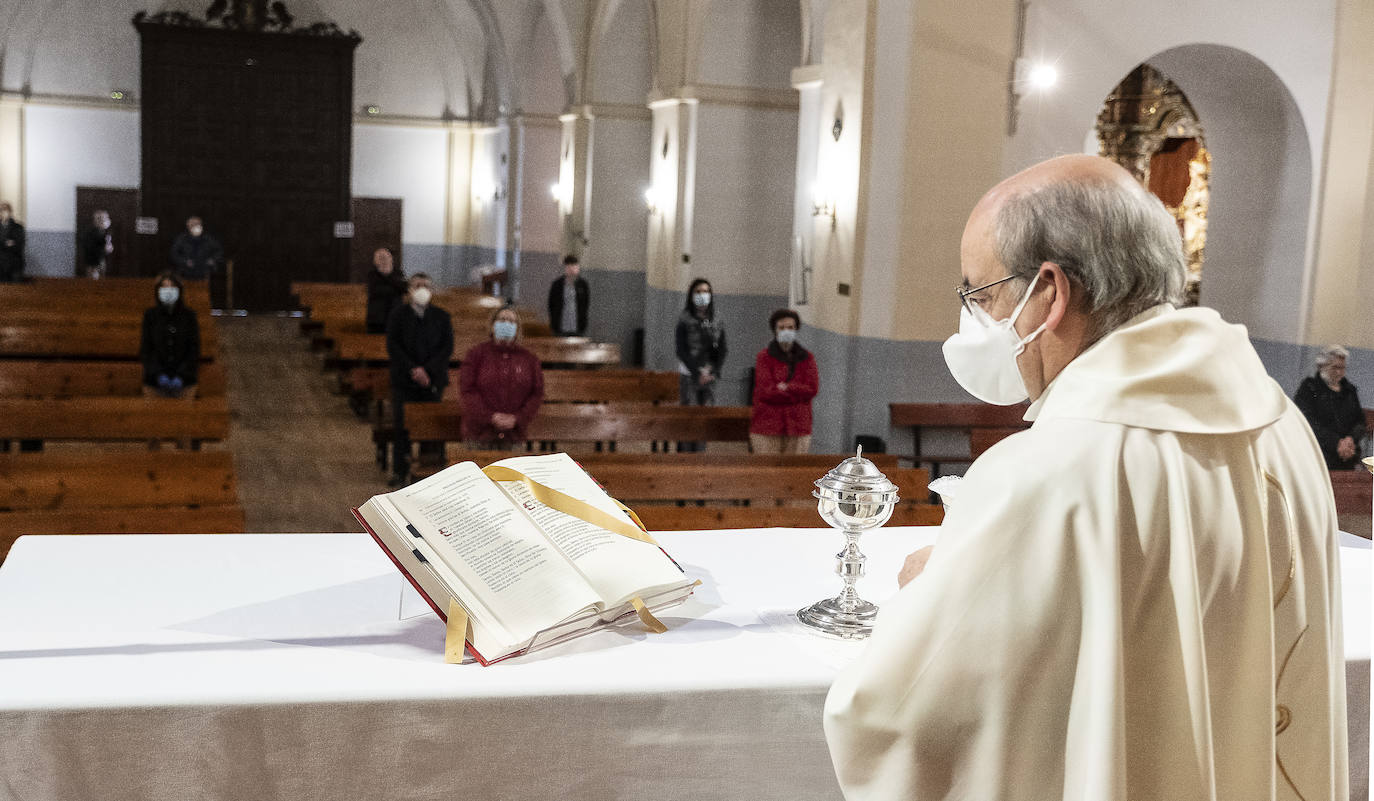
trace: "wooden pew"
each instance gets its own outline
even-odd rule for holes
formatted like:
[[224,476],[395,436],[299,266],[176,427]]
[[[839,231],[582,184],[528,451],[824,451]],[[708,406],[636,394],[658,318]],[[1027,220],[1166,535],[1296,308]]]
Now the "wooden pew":
[[[747,441],[751,409],[747,407],[662,406],[647,404],[610,403],[604,404],[570,404],[553,404],[543,407],[527,431],[528,440],[548,442],[610,442]],[[406,409],[406,424],[412,441],[461,442],[461,413],[457,405],[444,403],[409,404]]]
[[[775,466],[763,469],[747,464],[717,464],[706,470],[688,462],[666,461],[654,464],[618,464],[607,462],[592,465],[588,471],[610,494],[634,509],[649,530],[681,530],[771,527],[824,527],[811,494],[818,469],[807,465]],[[943,519],[942,507],[928,503],[927,471],[916,467],[884,471],[898,488],[899,502],[892,519],[892,525],[936,525]]]
[[0,560],[18,536],[37,534],[130,533],[230,533],[244,530],[244,512],[239,504],[231,454],[227,452],[116,452],[112,453],[64,453],[0,454]]
[[0,439],[108,441],[189,440],[223,440],[228,436],[229,414],[224,397],[192,400],[132,397],[79,397],[54,399],[0,398]]
[[1374,505],[1374,477],[1361,465],[1354,470],[1333,470],[1329,471],[1337,513],[1342,515],[1349,514],[1369,516]]
[[[931,464],[932,475],[938,476],[940,463],[949,462],[971,462],[977,454],[970,452],[959,452],[934,454],[922,452],[921,434],[925,431],[939,430],[958,432],[971,436],[974,429],[982,429],[977,446],[985,449],[1002,436],[1030,426],[1023,419],[1027,405],[1001,406],[979,403],[889,403],[890,425],[895,428],[911,428],[913,438],[913,465]],[[993,433],[1000,430],[1001,436]]]
[[[561,364],[594,366],[603,365],[618,365],[620,361],[620,348],[617,344],[592,342],[581,337],[529,337],[521,340],[520,344],[531,351],[546,365]],[[385,364],[388,360],[384,334],[342,334],[334,339],[335,356],[332,360],[332,366],[343,368],[371,364]],[[462,355],[473,346],[485,340],[484,336],[473,340],[455,340],[453,366],[459,365]]]
[[[128,326],[107,327],[82,325],[80,313],[74,313],[69,324],[22,323],[6,322],[0,325],[0,358],[57,358],[66,357],[90,360],[137,359],[141,342],[141,327],[138,323]],[[201,361],[209,361],[215,358],[219,349],[217,331],[211,318],[200,319],[201,335]]]
[[[545,403],[571,402],[610,402],[615,401],[665,403],[676,403],[678,398],[678,374],[670,371],[650,371],[628,368],[605,368],[596,370],[548,370],[544,372]],[[354,368],[347,373],[346,382],[353,391],[368,393],[373,400],[381,401],[390,399],[390,377],[387,368]],[[458,402],[460,369],[451,369],[449,373],[449,383],[445,388],[444,399]]]
[[[143,371],[141,362],[131,361],[0,360],[0,397],[26,398],[50,398],[100,396],[141,396]],[[203,398],[224,397],[227,383],[223,362],[211,362],[200,365],[197,394]]]
[[[650,467],[665,465],[685,465],[699,471],[713,470],[720,466],[745,467],[753,470],[766,471],[778,467],[805,467],[811,469],[817,479],[846,458],[849,454],[771,454],[703,452],[663,453],[627,453],[612,451],[578,453],[572,457],[585,469],[594,474],[600,465]],[[536,455],[549,451],[476,451],[462,450],[448,460],[449,465],[469,460],[483,467],[501,460],[518,456]],[[865,454],[881,471],[889,472],[898,469],[898,456],[894,454]],[[437,472],[446,465],[415,465],[412,471],[413,477],[422,478]]]

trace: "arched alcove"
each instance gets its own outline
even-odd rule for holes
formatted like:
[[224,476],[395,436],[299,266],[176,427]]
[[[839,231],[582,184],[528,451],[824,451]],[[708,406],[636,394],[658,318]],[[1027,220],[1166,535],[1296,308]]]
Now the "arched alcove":
[[1164,50],[1144,62],[1170,77],[1186,95],[1204,124],[1212,160],[1207,239],[1207,271],[1199,302],[1217,309],[1230,321],[1246,324],[1253,338],[1291,343],[1298,342],[1306,296],[1312,188],[1312,158],[1307,131],[1294,98],[1281,79],[1259,58],[1235,48],[1209,44],[1191,44]]

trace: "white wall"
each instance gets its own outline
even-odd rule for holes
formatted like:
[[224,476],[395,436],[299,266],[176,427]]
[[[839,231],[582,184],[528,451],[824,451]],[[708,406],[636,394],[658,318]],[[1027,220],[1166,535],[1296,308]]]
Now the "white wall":
[[587,266],[591,269],[644,272],[647,242],[646,223],[647,211],[644,200],[644,191],[650,182],[651,120],[627,120],[600,116],[594,121],[593,138],[592,183],[594,200],[591,209]]
[[800,5],[798,0],[713,0],[708,10],[697,76],[702,83],[784,89],[790,88],[790,70],[801,63],[801,36]]
[[709,276],[717,293],[786,296],[788,288],[797,133],[797,111],[702,103],[698,110],[695,192],[691,273]]
[[25,113],[26,226],[33,231],[73,231],[75,212],[75,191],[77,186],[136,187],[140,184],[140,146],[138,113],[131,111],[59,107],[34,104],[27,107]]
[[403,243],[442,243],[444,239],[444,219],[448,178],[445,168],[448,162],[447,132],[443,128],[358,124],[353,128],[352,191],[353,196],[403,198]]

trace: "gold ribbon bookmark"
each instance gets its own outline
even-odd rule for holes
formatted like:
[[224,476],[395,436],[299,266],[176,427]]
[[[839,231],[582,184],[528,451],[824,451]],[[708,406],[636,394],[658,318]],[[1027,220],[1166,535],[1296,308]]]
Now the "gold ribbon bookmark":
[[444,653],[445,663],[458,664],[462,663],[465,644],[470,639],[471,629],[469,616],[466,610],[454,599],[450,599],[447,614],[447,624]]
[[[647,532],[585,502],[542,484],[511,468],[493,465],[483,468],[483,474],[495,481],[520,481],[528,487],[536,500],[551,508],[620,535],[653,545],[658,545]],[[637,515],[616,500],[617,505],[638,522]]]
[[634,596],[630,601],[641,622],[651,631],[657,633],[666,633],[667,627],[658,620],[651,612],[643,600],[638,596]]

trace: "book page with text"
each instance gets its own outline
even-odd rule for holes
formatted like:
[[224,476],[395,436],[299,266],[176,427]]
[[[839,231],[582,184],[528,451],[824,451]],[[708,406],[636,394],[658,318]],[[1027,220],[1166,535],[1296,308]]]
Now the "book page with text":
[[388,495],[400,512],[420,530],[446,565],[500,618],[500,622],[520,641],[595,604],[599,599],[585,580],[530,522],[513,507],[508,497],[473,464],[469,462],[450,467],[427,479]]
[[[620,605],[634,595],[665,585],[686,583],[686,577],[657,546],[625,537],[539,503],[521,481],[503,481],[498,483],[579,569],[608,606]],[[632,521],[577,463],[565,453],[505,459],[495,463],[520,472],[537,482],[585,502],[631,525]]]

